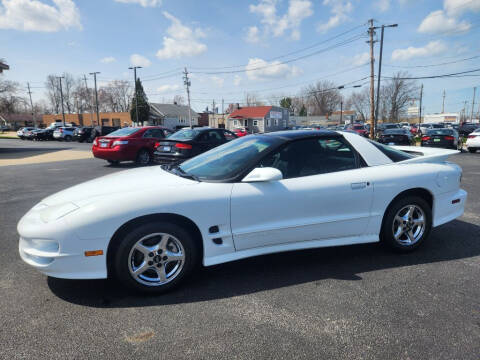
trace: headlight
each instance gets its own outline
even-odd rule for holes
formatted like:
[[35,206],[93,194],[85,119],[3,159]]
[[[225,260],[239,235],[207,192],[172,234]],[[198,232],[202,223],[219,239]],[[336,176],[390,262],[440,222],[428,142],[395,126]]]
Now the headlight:
[[78,209],[79,207],[78,206],[74,204],[69,202],[70,203],[66,203],[57,205],[50,206],[40,211],[40,216],[42,220],[43,221],[47,223],[58,219]]
[[116,141],[114,141],[112,145],[112,147],[114,147],[118,145],[124,145],[128,144],[128,141],[126,140],[122,141],[118,140]]

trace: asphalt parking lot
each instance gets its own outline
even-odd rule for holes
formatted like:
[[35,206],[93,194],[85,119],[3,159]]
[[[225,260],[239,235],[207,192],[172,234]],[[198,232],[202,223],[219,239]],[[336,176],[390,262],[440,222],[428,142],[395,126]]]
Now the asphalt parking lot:
[[[48,278],[25,265],[19,258],[16,225],[23,214],[42,198],[67,187],[99,176],[133,167],[130,163],[115,168],[98,159],[70,160],[0,167],[0,359],[126,358],[167,359],[199,358],[208,359],[258,358],[287,359],[303,358],[312,359],[480,359],[480,154],[463,153],[450,158],[464,168],[462,187],[469,192],[466,212],[460,219],[434,229],[428,242],[415,253],[406,255],[392,254],[377,244],[321,249],[264,256],[206,268],[197,272],[184,287],[166,295],[150,297],[129,294],[117,283],[105,280],[77,281]],[[59,151],[56,147],[88,151],[90,144],[46,142],[36,143],[0,139],[0,158],[20,158],[37,153]]]

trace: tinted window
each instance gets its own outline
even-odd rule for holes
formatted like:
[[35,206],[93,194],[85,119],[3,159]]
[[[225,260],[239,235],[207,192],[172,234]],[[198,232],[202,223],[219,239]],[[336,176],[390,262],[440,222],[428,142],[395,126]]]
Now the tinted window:
[[439,129],[437,130],[429,130],[425,133],[428,135],[453,135],[453,130],[445,129]]
[[334,172],[352,169],[357,167],[355,155],[351,147],[344,142],[343,139],[331,138],[296,140],[281,149],[269,155],[260,162],[259,166],[264,167],[274,167],[281,171],[284,179],[321,174]]
[[432,128],[442,128],[445,126],[442,124],[434,124],[433,123]]
[[394,129],[399,128],[399,126],[395,124],[386,124],[385,127],[385,129]]
[[414,157],[414,156],[402,151],[398,150],[386,145],[381,144],[371,140],[369,140],[372,144],[394,162],[397,162],[410,159]]
[[226,131],[226,129],[223,133],[225,138],[227,139],[225,140],[232,140],[237,138],[237,136],[233,133],[229,131]]
[[180,167],[184,172],[195,175],[202,180],[222,180],[234,178],[250,166],[253,166],[260,156],[271,147],[279,143],[280,140],[267,136],[250,136],[237,139],[224,144],[184,162]]
[[403,135],[407,133],[407,130],[403,129],[386,129],[383,133],[383,134],[388,135]]
[[144,138],[163,138],[163,131],[160,129],[150,129],[146,131],[145,132],[143,135]]
[[119,129],[110,133],[109,132],[109,136],[115,137],[128,136],[133,134],[140,130],[139,128],[128,127],[124,127],[126,128]]

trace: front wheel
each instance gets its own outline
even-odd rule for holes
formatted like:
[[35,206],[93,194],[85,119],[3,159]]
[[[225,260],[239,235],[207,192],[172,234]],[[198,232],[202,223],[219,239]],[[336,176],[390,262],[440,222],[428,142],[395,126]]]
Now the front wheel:
[[175,224],[158,222],[140,226],[127,234],[118,244],[115,250],[115,272],[117,279],[131,289],[149,293],[163,293],[172,289],[182,282],[198,264],[200,251],[189,232]]
[[414,250],[420,246],[426,239],[430,232],[432,224],[432,214],[430,206],[423,198],[415,196],[406,196],[395,201],[388,209],[385,215],[382,227],[381,236],[381,241],[397,252],[409,252]]

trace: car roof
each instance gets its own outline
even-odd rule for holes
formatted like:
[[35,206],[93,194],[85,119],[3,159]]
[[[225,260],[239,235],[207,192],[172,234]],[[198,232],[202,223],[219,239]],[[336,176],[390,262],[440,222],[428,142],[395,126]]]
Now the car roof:
[[273,132],[262,134],[268,136],[281,138],[285,140],[299,139],[313,137],[323,137],[328,136],[341,137],[341,134],[335,131],[324,129],[320,130],[290,130]]

